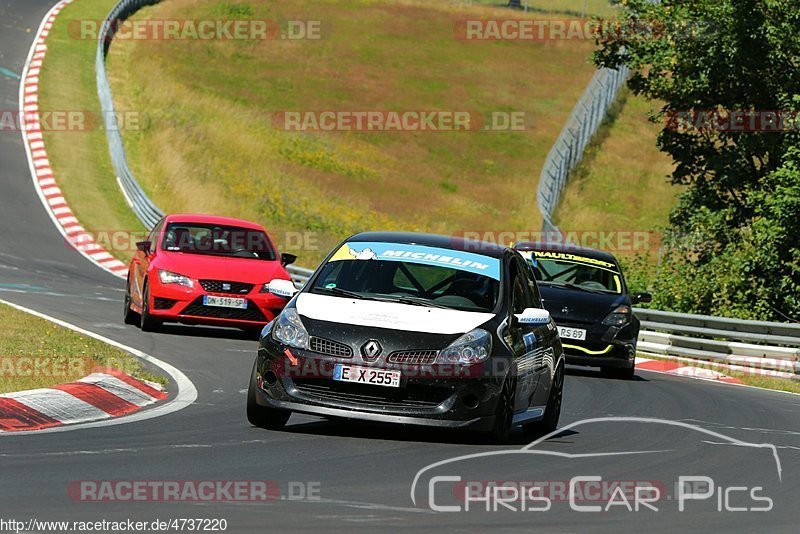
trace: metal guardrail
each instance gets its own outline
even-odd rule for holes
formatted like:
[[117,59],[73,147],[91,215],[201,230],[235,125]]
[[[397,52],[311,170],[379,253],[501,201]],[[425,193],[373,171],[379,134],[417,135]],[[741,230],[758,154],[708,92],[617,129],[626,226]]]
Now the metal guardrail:
[[112,94],[106,71],[105,60],[115,30],[116,22],[127,18],[133,13],[143,6],[157,3],[161,0],[122,0],[111,11],[103,22],[98,40],[95,66],[98,94],[105,125],[110,154],[117,181],[129,205],[147,229],[151,229],[164,215],[145,193],[133,175],[129,167],[117,121]]
[[298,288],[301,288],[308,280],[312,274],[313,274],[314,270],[300,267],[292,265],[289,265],[287,269],[292,277],[293,281]]
[[580,162],[586,148],[607,114],[629,73],[628,67],[622,66],[617,70],[604,68],[596,71],[589,84],[572,111],[557,140],[546,157],[538,182],[537,201],[543,221],[542,231],[547,232],[559,231],[552,219],[570,174]]
[[[751,321],[641,309],[634,309],[644,328],[640,334],[639,349],[659,354],[709,361],[722,361],[740,365],[759,365],[765,368],[800,373],[800,325]],[[556,143],[548,155],[539,184],[538,201],[543,216],[545,230],[558,230],[552,222],[552,215],[570,171],[577,165],[585,148],[602,121],[629,73],[626,67],[619,70],[603,69],[597,72],[576,106]],[[98,92],[105,120],[110,153],[119,184],[132,209],[147,228],[152,228],[164,214],[141,189],[128,165],[121,136],[116,124],[113,101],[105,69],[105,59],[113,34],[112,21],[125,19],[142,6],[156,4],[161,0],[122,0],[111,11],[103,24],[98,43],[96,66]],[[303,286],[314,270],[291,265],[288,269],[296,285]]]
[[659,355],[729,364],[733,366],[791,373],[800,379],[800,324],[794,324],[753,321],[643,309],[633,309],[641,321],[642,329],[639,336],[638,346],[639,350]]

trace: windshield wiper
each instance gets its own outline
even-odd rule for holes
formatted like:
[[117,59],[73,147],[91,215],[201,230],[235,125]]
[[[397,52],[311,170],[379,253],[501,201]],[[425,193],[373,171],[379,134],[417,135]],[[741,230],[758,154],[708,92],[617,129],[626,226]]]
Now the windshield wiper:
[[449,309],[449,307],[426,299],[417,297],[408,296],[393,298],[385,300],[390,300],[398,302],[404,304],[422,306],[445,309]]
[[314,290],[328,292],[338,296],[353,298],[358,299],[369,299],[366,296],[359,293],[347,290],[337,287],[318,287]]

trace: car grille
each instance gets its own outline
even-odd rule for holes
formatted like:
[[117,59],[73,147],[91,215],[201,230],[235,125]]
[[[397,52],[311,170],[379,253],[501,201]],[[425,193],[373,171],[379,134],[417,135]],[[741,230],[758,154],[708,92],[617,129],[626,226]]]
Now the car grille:
[[349,345],[317,337],[311,337],[309,341],[309,347],[311,351],[323,354],[337,357],[350,358],[353,356],[353,350]]
[[352,384],[324,381],[317,379],[294,379],[295,385],[300,392],[320,401],[333,403],[346,402],[372,407],[419,408],[437,406],[446,400],[452,393],[449,389],[426,386],[410,386],[403,388],[392,388],[359,384]]
[[418,350],[414,351],[399,351],[393,352],[387,357],[387,361],[390,363],[416,365],[425,365],[434,363],[438,354],[438,351],[428,350]]
[[177,301],[177,300],[159,297],[154,297],[154,309],[159,310],[167,310],[173,307]]
[[[200,280],[200,283],[204,290],[208,292],[228,294],[237,294],[241,295],[250,293],[253,288],[253,284],[249,284],[240,282],[223,281],[215,280]],[[227,285],[228,289],[223,288],[223,285]]]
[[205,306],[203,303],[203,298],[199,297],[184,309],[180,314],[189,316],[226,319],[254,321],[261,322],[267,322],[265,317],[259,308],[252,302],[248,300],[248,309],[242,309],[228,308]]

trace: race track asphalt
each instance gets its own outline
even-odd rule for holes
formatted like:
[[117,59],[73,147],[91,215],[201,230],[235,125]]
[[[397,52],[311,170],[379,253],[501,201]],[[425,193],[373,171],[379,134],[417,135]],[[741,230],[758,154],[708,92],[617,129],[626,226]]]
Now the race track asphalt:
[[[500,531],[520,529],[543,531],[666,531],[680,528],[716,531],[796,531],[800,514],[800,397],[645,372],[633,381],[603,379],[593,370],[571,369],[567,379],[561,425],[598,417],[645,417],[689,424],[749,443],[776,444],[782,470],[779,479],[773,455],[689,428],[631,421],[607,421],[579,425],[536,448],[544,451],[591,456],[503,455],[473,460],[446,473],[476,480],[533,480],[559,483],[577,475],[600,475],[606,480],[658,481],[673,498],[677,476],[708,475],[715,481],[714,498],[690,502],[682,513],[674,499],[659,503],[659,511],[577,512],[560,500],[548,511],[433,512],[425,499],[410,500],[411,485],[417,472],[431,463],[466,454],[518,449],[530,440],[519,432],[510,446],[481,445],[470,436],[413,428],[339,422],[294,415],[285,432],[270,432],[251,427],[244,418],[245,392],[255,352],[255,342],[229,330],[174,326],[152,335],[121,323],[122,282],[98,268],[67,246],[56,230],[34,191],[19,131],[0,131],[0,298],[26,306],[139,349],[181,369],[198,388],[198,400],[190,407],[163,417],[117,426],[37,435],[0,436],[0,519],[102,520],[145,520],[199,517],[227,519],[229,531],[378,529]],[[69,484],[87,480],[267,480],[275,482],[283,497],[270,503],[83,502],[68,495]],[[34,31],[53,0],[0,0],[0,67],[20,74]],[[718,512],[720,487],[760,487],[775,503],[770,512]],[[19,80],[0,71],[0,110],[17,110]],[[294,498],[287,494],[290,482],[313,483],[320,497]],[[745,499],[744,507],[764,504]],[[437,502],[444,502],[448,495],[436,495]],[[651,451],[638,454],[596,454]]]

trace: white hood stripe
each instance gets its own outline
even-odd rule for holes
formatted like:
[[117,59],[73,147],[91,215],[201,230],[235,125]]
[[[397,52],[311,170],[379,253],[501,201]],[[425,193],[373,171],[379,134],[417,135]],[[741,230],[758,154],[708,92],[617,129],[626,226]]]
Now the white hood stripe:
[[437,334],[462,334],[480,326],[494,317],[492,313],[464,311],[450,309],[432,308],[398,303],[356,299],[308,293],[303,293],[297,298],[296,306],[298,314],[312,319],[361,326]]

